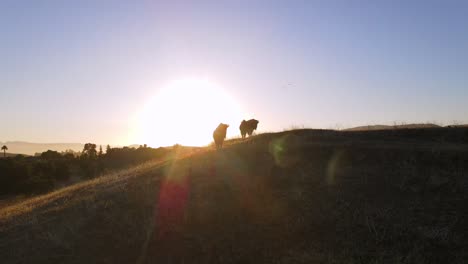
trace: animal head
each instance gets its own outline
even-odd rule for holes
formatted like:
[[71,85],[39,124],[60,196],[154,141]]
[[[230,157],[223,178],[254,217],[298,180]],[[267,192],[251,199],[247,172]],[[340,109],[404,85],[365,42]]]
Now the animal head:
[[253,129],[257,129],[257,124],[258,126],[259,121],[255,119],[252,119],[248,121],[251,125],[251,126]]
[[221,130],[226,131],[229,126],[230,125],[226,124],[221,123],[219,124],[217,129]]

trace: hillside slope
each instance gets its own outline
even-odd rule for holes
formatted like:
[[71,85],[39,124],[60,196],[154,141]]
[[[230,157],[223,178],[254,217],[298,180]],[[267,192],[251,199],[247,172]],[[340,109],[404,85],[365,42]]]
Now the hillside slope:
[[0,210],[0,258],[3,263],[463,263],[468,257],[468,209],[468,128],[445,129],[444,128],[392,131],[342,132],[319,130],[300,130],[260,135],[244,141],[236,140],[229,141],[221,152],[210,149],[199,150],[168,162],[151,162],[132,169],[83,183]]
[[420,124],[412,124],[392,125],[375,125],[361,126],[350,128],[344,129],[344,131],[360,131],[379,130],[383,130],[404,129],[421,129],[436,128],[440,128],[441,126],[435,124],[427,123],[424,123]]

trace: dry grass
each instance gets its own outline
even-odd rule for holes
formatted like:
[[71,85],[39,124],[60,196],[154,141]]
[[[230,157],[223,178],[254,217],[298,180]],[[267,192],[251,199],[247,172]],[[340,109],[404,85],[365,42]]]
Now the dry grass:
[[218,151],[208,148],[187,152],[170,161],[150,163],[98,179],[76,185],[0,210],[0,258],[3,263],[300,263],[462,263],[467,259],[468,237],[466,230],[468,215],[466,208],[468,200],[468,129],[450,130],[431,131],[342,132],[321,130],[300,130],[263,134],[244,141],[236,139],[227,142],[225,149]]
[[[26,215],[30,213],[34,210],[40,209],[45,206],[56,205],[54,206],[63,205],[67,200],[80,199],[84,192],[98,192],[103,190],[101,189],[112,189],[124,184],[129,181],[129,178],[144,174],[153,169],[158,168],[169,162],[168,160],[154,160],[126,169],[109,173],[100,177],[82,182],[42,195],[37,196],[17,203],[0,208],[0,223],[8,221],[18,215]],[[198,153],[202,153],[207,150],[189,148],[176,153],[174,159],[178,160],[186,158]]]
[[37,196],[7,207],[0,208],[0,221],[8,221],[15,216],[27,214],[46,205],[62,203],[66,200],[79,198],[80,192],[85,191],[89,192],[92,191],[97,191],[104,186],[105,188],[125,181],[130,177],[138,175],[160,163],[161,162],[149,162],[132,168],[108,174],[98,178],[86,181],[45,194]]

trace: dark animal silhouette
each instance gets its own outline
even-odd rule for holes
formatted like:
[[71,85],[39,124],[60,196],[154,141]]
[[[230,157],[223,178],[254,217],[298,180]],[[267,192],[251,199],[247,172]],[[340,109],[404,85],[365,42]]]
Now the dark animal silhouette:
[[239,129],[240,129],[243,140],[246,136],[247,133],[250,137],[253,133],[253,131],[257,129],[257,124],[258,126],[259,121],[255,119],[251,119],[247,121],[243,120],[240,125]]
[[226,138],[227,129],[229,126],[229,125],[221,123],[220,123],[213,133],[213,137],[217,149],[222,148],[223,143],[225,138]]

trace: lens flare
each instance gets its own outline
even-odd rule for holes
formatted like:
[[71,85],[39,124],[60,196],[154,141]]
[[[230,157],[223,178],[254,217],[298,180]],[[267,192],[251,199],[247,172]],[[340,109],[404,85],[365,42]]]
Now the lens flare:
[[336,177],[338,168],[339,168],[340,162],[344,154],[344,151],[340,150],[340,151],[335,152],[328,163],[327,169],[326,180],[327,184],[332,185],[334,185],[336,181]]
[[299,162],[301,157],[299,152],[298,154],[298,149],[300,142],[297,136],[291,135],[287,135],[282,137],[281,137],[272,141],[269,146],[269,150],[270,154],[274,157],[276,164],[281,167],[289,167],[293,166]]

